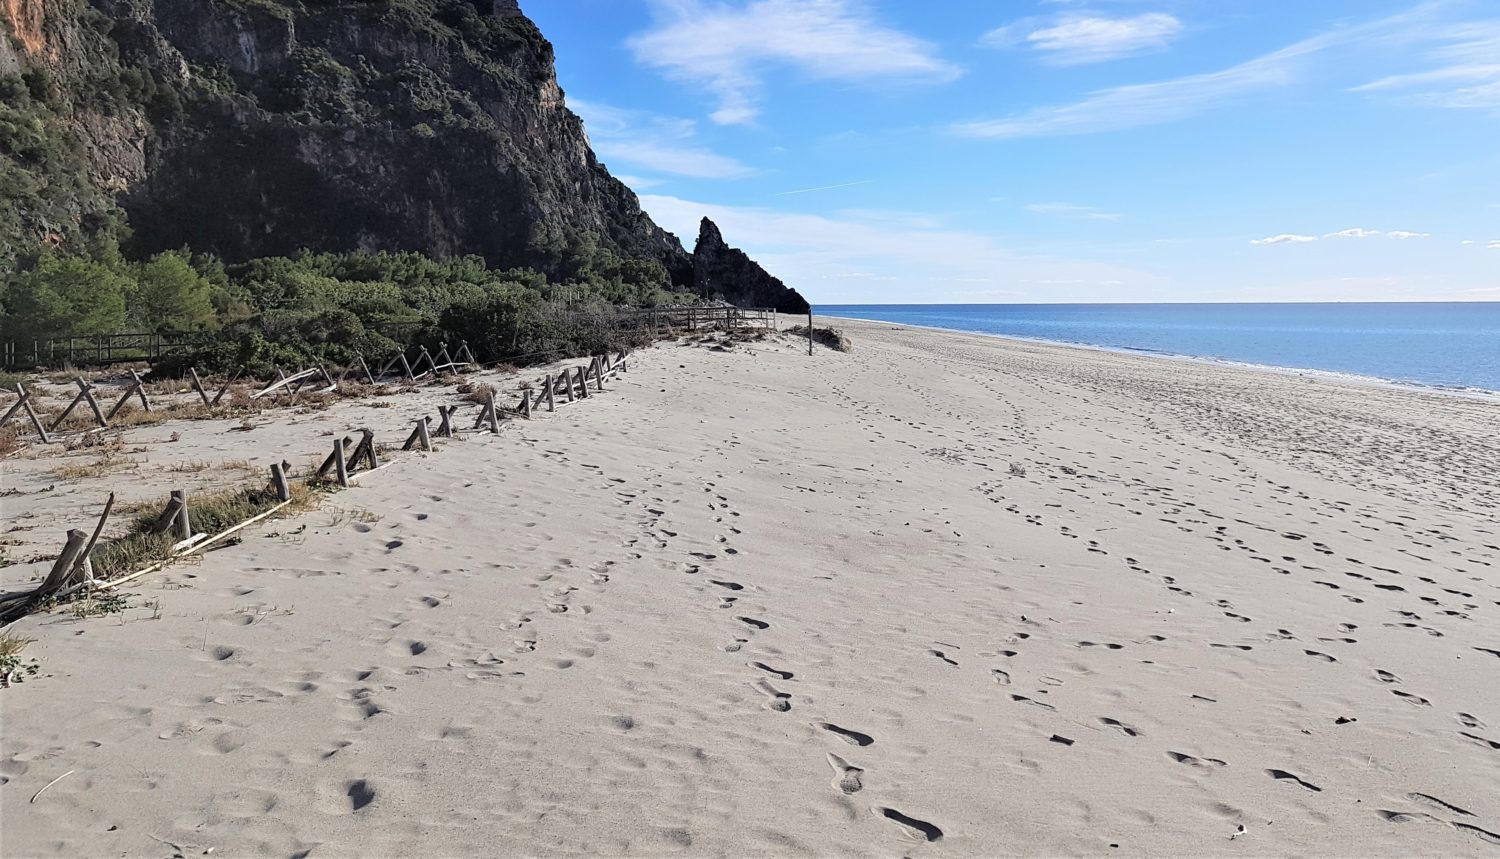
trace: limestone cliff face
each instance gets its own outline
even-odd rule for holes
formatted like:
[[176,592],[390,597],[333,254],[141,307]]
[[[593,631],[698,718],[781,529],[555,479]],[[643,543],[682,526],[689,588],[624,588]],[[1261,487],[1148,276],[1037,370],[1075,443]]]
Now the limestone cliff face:
[[701,220],[699,235],[693,256],[694,282],[699,294],[707,298],[724,300],[739,306],[776,308],[779,312],[799,314],[808,312],[809,304],[801,295],[767,272],[740,250],[727,246],[716,224],[706,217]]
[[[554,74],[552,48],[514,0],[51,0],[0,0],[0,82],[16,93],[14,108],[46,130],[46,152],[0,139],[0,175],[8,170],[25,188],[0,202],[18,214],[8,222],[0,214],[0,258],[14,258],[28,242],[68,243],[116,200],[129,216],[128,249],[141,253],[186,246],[234,260],[312,250],[415,250],[435,255],[480,254],[495,266],[528,266],[563,276],[571,262],[599,247],[630,259],[655,260],[678,287],[693,285],[693,262],[676,237],[654,224],[631,192],[596,161],[579,118],[568,110]],[[69,191],[56,182],[23,182],[57,167],[88,179]]]

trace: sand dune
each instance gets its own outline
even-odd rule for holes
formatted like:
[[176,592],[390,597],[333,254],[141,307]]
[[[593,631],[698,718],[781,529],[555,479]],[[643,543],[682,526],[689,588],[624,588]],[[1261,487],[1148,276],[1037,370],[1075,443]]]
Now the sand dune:
[[[305,516],[265,523],[238,544],[145,580],[124,616],[85,620],[41,614],[16,625],[47,674],[0,694],[0,845],[6,855],[533,855],[1492,854],[1500,849],[1500,534],[1500,405],[1434,395],[865,323],[847,323],[856,351],[808,356],[795,343],[645,349],[611,392],[582,406],[403,459]],[[225,427],[184,423],[182,433],[219,433],[194,444],[247,447]],[[357,422],[336,408],[319,420]]]

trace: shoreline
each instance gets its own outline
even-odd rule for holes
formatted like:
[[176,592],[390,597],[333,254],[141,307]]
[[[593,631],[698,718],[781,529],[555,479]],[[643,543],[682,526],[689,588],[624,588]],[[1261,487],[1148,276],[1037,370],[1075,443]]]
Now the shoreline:
[[1250,362],[1222,358],[1173,353],[1137,348],[1109,346],[1079,342],[1048,339],[892,321],[815,313],[814,317],[865,324],[897,326],[928,331],[983,337],[1028,344],[1080,350],[1246,370],[1288,377],[1308,378],[1360,387],[1372,387],[1430,394],[1500,404],[1500,389],[1448,386],[1411,381],[1396,380],[1356,373]]

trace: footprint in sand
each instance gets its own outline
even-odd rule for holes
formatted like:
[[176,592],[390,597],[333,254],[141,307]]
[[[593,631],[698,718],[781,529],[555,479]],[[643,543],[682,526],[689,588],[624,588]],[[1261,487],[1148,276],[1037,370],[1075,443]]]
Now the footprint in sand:
[[863,789],[861,776],[864,770],[851,764],[836,754],[828,753],[827,759],[835,774],[834,786],[846,795],[851,795]]

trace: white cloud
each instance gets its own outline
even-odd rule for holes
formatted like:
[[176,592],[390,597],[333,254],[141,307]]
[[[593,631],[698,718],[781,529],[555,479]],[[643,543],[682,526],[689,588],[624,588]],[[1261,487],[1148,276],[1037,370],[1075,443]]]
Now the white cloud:
[[1066,13],[1050,20],[1027,19],[987,32],[980,42],[988,46],[1005,48],[1025,46],[1038,51],[1044,62],[1063,66],[1093,63],[1116,59],[1149,50],[1163,49],[1182,29],[1182,23],[1172,15],[1163,13],[1145,13],[1133,17],[1111,18],[1075,13]]
[[948,81],[960,76],[959,70],[940,58],[931,44],[877,23],[860,0],[750,0],[732,5],[694,0],[653,0],[657,20],[655,28],[628,40],[638,62],[663,70],[671,78],[706,87],[719,102],[711,119],[722,124],[745,124],[758,116],[762,74],[768,66],[786,66],[815,79],[853,81],[877,79],[916,81]]
[[1486,246],[1489,249],[1500,249],[1500,240],[1499,240],[1489,242]]
[[1108,263],[1019,252],[980,232],[945,228],[940,220],[924,214],[856,210],[832,216],[789,212],[759,207],[734,207],[694,202],[670,196],[642,196],[641,203],[657,223],[679,235],[696,236],[699,219],[707,215],[720,226],[728,243],[743,248],[772,273],[817,301],[955,301],[970,296],[955,290],[955,284],[994,283],[1010,294],[1040,300],[1109,300],[1132,288],[1144,294],[1161,283],[1157,276]]
[[1387,76],[1353,88],[1354,92],[1393,92],[1406,102],[1425,106],[1456,109],[1500,109],[1500,47],[1500,21],[1475,21],[1432,27],[1422,34],[1425,40],[1437,43],[1428,53],[1428,60],[1438,65],[1428,70]]
[[1292,234],[1280,234],[1272,236],[1250,241],[1250,245],[1270,245],[1288,243],[1305,243],[1317,241],[1317,237],[1312,235]]
[[1059,216],[1084,220],[1117,221],[1123,216],[1119,213],[1105,212],[1093,207],[1064,203],[1037,203],[1026,205],[1026,209],[1034,213]]
[[1399,240],[1403,240],[1430,237],[1430,233],[1399,230],[1386,232],[1387,237]]
[[1359,228],[1350,228],[1343,230],[1324,234],[1323,238],[1360,238],[1377,237],[1381,235],[1380,230],[1375,230]]
[[[569,107],[583,118],[591,144],[602,160],[621,162],[665,174],[710,179],[735,179],[752,175],[757,171],[732,158],[714,153],[696,141],[696,124],[690,120],[664,116],[644,111],[624,109],[574,98],[569,100]],[[651,183],[645,182],[638,187],[649,187]]]
[[1372,21],[1362,25],[1332,30],[1227,68],[1153,83],[1126,85],[1099,90],[1071,104],[1047,106],[1004,117],[954,124],[949,130],[963,136],[997,139],[1071,135],[1111,131],[1171,121],[1223,106],[1247,95],[1288,85],[1298,80],[1311,57],[1334,47],[1374,37],[1388,38],[1429,15],[1433,7],[1424,5],[1411,12]]

